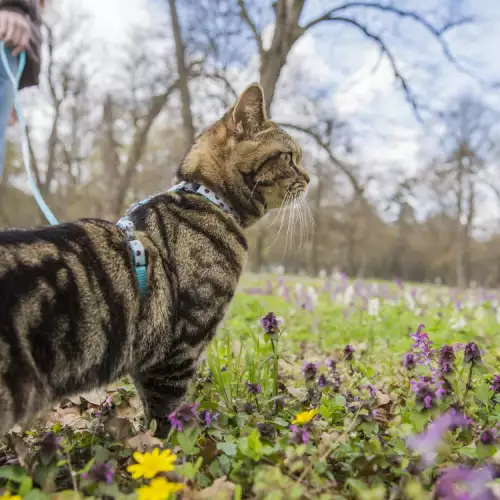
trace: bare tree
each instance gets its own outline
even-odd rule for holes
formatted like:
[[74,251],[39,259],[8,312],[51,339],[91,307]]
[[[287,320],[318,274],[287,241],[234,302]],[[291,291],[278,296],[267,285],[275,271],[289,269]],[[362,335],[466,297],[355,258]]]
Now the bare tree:
[[191,108],[191,97],[188,83],[190,78],[189,69],[186,60],[185,48],[182,33],[181,27],[177,11],[176,0],[169,0],[169,4],[172,28],[174,37],[178,77],[178,83],[181,99],[181,110],[185,135],[186,151],[194,141],[195,137],[195,131],[193,123],[193,118]]
[[462,97],[453,109],[444,115],[444,131],[439,146],[442,152],[429,168],[428,176],[434,191],[438,196],[442,211],[451,215],[455,222],[454,247],[456,285],[462,288],[468,285],[471,277],[470,260],[470,252],[472,233],[477,213],[477,202],[481,192],[482,181],[493,139],[492,134],[493,121],[490,113],[482,103],[469,97]]

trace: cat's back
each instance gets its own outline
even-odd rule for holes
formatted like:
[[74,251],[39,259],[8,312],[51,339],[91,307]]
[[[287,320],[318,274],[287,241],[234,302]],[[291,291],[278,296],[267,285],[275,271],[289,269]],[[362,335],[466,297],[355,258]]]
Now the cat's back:
[[[112,223],[99,220],[82,220],[52,227],[29,230],[12,230],[0,232],[0,380],[0,385],[7,384],[10,393],[27,394],[34,390],[48,392],[53,398],[67,391],[83,390],[101,380],[107,381],[123,370],[130,357],[129,337],[136,319],[139,304],[133,275],[130,271],[130,259],[123,235]],[[26,409],[16,408],[16,416],[31,407],[30,398],[24,397]]]

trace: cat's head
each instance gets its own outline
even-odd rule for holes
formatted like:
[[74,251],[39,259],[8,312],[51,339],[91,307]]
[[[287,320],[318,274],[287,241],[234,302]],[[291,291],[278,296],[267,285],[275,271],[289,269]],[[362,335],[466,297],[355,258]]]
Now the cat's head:
[[231,109],[218,121],[207,129],[196,139],[195,143],[184,159],[178,171],[179,180],[193,181],[206,185],[224,198],[237,212],[243,225],[247,226],[258,220],[270,210],[281,206],[285,198],[296,199],[304,196],[310,177],[301,165],[302,154],[301,149],[292,137],[274,122],[268,120],[263,89],[257,84],[252,84],[245,89]]

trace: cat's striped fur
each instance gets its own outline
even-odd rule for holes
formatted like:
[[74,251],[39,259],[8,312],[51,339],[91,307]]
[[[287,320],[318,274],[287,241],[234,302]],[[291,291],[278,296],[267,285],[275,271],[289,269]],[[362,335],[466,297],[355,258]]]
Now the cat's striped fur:
[[148,294],[142,302],[124,234],[115,224],[103,220],[87,219],[48,228],[0,232],[0,436],[17,423],[24,423],[36,413],[64,396],[104,385],[126,374],[132,375],[143,400],[147,416],[157,418],[159,436],[168,430],[167,416],[183,398],[201,353],[213,336],[235,291],[244,263],[247,247],[243,229],[262,217],[269,209],[279,207],[287,192],[299,197],[305,191],[309,178],[299,165],[300,149],[289,135],[266,118],[261,86],[254,84],[247,88],[233,107],[221,120],[201,134],[179,168],[178,179],[203,183],[225,198],[238,213],[237,219],[199,195],[183,193],[163,193],[136,209],[130,215],[148,255]]

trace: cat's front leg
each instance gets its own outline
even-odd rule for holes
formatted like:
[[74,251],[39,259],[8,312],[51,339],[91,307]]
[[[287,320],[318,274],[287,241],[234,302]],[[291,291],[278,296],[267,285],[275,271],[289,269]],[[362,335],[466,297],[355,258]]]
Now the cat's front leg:
[[190,357],[183,353],[178,355],[171,355],[166,359],[146,371],[135,375],[134,380],[143,404],[146,418],[148,422],[153,418],[157,421],[156,435],[163,438],[167,436],[171,426],[168,416],[178,405],[182,403],[190,382],[196,372],[197,364],[197,357]]

